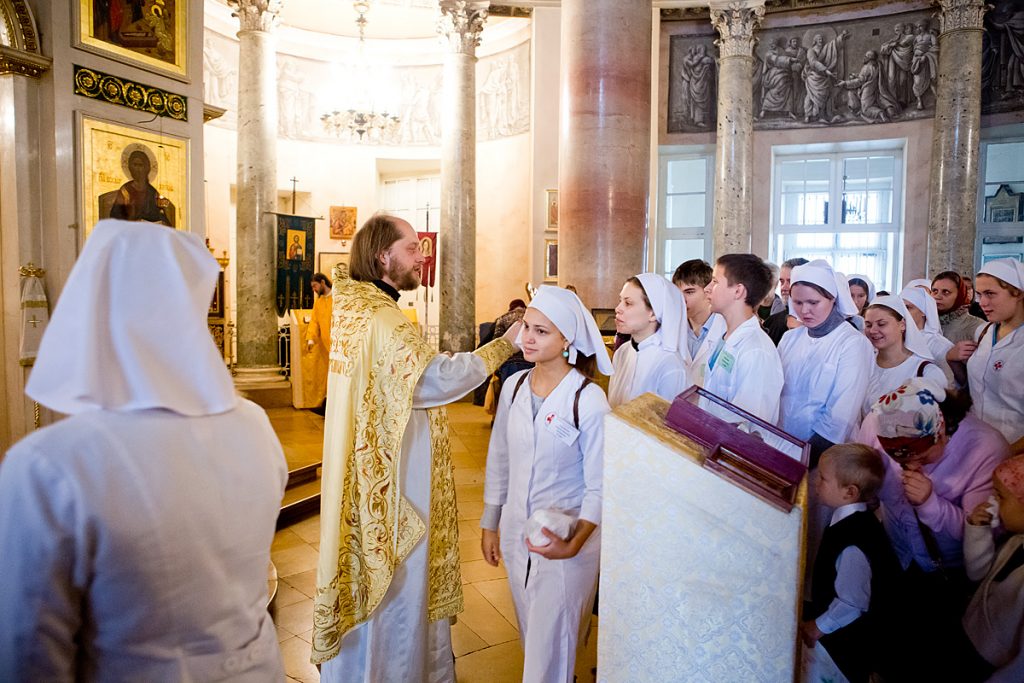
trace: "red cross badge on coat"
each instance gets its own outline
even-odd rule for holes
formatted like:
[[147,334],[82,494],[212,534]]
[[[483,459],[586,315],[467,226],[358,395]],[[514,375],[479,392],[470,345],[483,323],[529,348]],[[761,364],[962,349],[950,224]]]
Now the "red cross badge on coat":
[[998,371],[1001,370],[1003,366],[1003,362],[1000,360],[1001,361],[996,361],[993,366],[994,370]]
[[555,413],[552,412],[545,417],[545,421],[547,424],[551,424],[555,417]]

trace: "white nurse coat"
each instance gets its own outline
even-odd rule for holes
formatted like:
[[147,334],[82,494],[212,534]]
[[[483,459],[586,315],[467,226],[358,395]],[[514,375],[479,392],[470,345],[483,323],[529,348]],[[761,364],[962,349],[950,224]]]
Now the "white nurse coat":
[[624,343],[616,350],[612,360],[614,371],[609,384],[609,405],[616,407],[631,400],[644,393],[650,392],[670,401],[689,386],[686,363],[680,353],[667,350],[661,346],[661,332],[658,331],[640,342],[635,350],[631,341]]
[[701,334],[698,338],[698,343],[688,370],[688,384],[703,387],[708,367],[708,361],[715,348],[724,335],[727,329],[727,324],[723,316],[713,312],[701,329]]
[[811,338],[806,327],[796,328],[785,333],[778,347],[785,379],[780,406],[780,428],[799,439],[808,440],[813,432],[833,443],[845,443],[859,424],[860,416],[872,368],[875,364],[873,348],[866,337],[849,324],[843,323],[821,338]]
[[[528,377],[516,393],[512,389],[527,370],[510,377],[500,397],[487,458],[484,503],[503,506],[499,525],[501,553],[507,570],[525,655],[523,680],[537,683],[572,682],[579,635],[589,622],[598,576],[602,495],[603,445],[603,419],[610,409],[602,391],[593,383],[584,388],[579,397],[579,431],[574,428],[573,407],[575,396],[585,378],[573,369],[542,402],[534,418]],[[552,561],[526,551],[524,525],[535,510],[557,509],[598,525],[576,557]]]
[[988,325],[983,338],[978,340],[978,347],[967,363],[968,380],[973,401],[972,412],[981,419],[1000,431],[1011,444],[1024,436],[1024,327],[1019,327],[1001,340],[994,344],[997,325]]
[[[714,357],[715,365],[705,368],[704,389],[724,399],[770,424],[775,424],[778,419],[780,394],[784,383],[783,369],[778,351],[768,335],[763,331],[757,316],[752,316],[733,331],[723,342],[722,347]],[[734,421],[733,414],[712,410],[717,415],[728,421]],[[702,402],[701,407],[705,409],[715,408]]]

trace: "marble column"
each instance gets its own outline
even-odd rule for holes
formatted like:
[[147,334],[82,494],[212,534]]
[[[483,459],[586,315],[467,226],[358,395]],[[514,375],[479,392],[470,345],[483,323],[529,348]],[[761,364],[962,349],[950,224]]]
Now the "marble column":
[[927,266],[927,274],[932,275],[945,270],[974,273],[974,251],[977,223],[977,199],[980,145],[981,85],[983,17],[988,7],[983,0],[939,0],[941,27],[931,163]]
[[438,30],[447,46],[443,66],[443,90],[441,148],[441,222],[440,263],[442,275],[440,289],[439,350],[451,352],[471,351],[475,347],[476,331],[476,234],[476,120],[475,51],[479,43],[489,4],[485,1],[441,0]]
[[563,0],[561,6],[561,82],[559,153],[559,285],[575,285],[582,299],[590,308],[615,306],[623,281],[641,271],[649,216],[651,108],[651,47],[652,13],[650,0]]
[[272,212],[277,210],[277,153],[278,108],[276,80],[277,71],[274,28],[282,5],[282,0],[231,0],[235,15],[240,20],[237,130],[236,297],[237,361],[239,380],[272,380],[279,370],[277,352],[278,320],[274,304],[275,291],[276,219]]
[[764,0],[736,0],[728,2],[712,2],[710,6],[711,20],[720,37],[716,42],[719,48],[716,156],[714,194],[713,257],[729,253],[749,253],[751,248],[752,201],[753,193],[753,117],[752,82],[754,33],[760,25],[765,11]]

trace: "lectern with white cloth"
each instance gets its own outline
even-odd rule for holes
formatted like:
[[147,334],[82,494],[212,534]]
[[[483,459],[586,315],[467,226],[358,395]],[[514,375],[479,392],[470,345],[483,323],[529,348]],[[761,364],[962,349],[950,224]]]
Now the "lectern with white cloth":
[[[694,386],[671,404],[649,393],[617,408],[606,417],[598,659],[599,681],[685,681],[689,682],[754,681],[786,682],[799,680],[798,620],[801,592],[806,486],[807,449],[804,443],[779,431]],[[700,409],[709,402],[717,404],[712,413]],[[667,414],[674,428],[665,426]]]

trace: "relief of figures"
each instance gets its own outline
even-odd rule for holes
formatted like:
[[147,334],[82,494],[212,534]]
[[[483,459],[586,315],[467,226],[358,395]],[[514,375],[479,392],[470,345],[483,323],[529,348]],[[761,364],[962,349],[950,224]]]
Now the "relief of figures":
[[755,48],[754,97],[755,129],[770,129],[879,123],[931,116],[934,105],[938,58],[938,30],[929,13],[922,11],[813,26],[797,34],[793,28],[776,28],[763,31]]
[[700,132],[714,130],[716,123],[717,95],[717,66],[712,36],[693,37],[673,36],[670,45],[670,67],[668,132]]
[[983,36],[982,85],[982,113],[994,113],[1024,109],[1024,0],[1004,0],[991,3],[995,6],[985,16],[985,32]]

